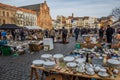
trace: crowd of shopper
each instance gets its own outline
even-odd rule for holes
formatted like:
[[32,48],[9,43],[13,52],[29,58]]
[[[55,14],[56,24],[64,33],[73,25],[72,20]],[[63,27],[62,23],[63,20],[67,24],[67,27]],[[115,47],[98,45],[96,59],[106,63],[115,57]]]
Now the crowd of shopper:
[[[75,41],[78,41],[79,35],[81,36],[85,34],[87,35],[88,34],[98,34],[99,36],[99,42],[102,42],[106,40],[106,43],[112,43],[113,35],[115,31],[114,30],[111,26],[110,28],[110,25],[105,26],[107,27],[100,27],[100,29],[96,28],[92,29],[94,28],[84,28],[80,29],[78,26],[74,28],[67,29],[64,27],[61,29],[57,30],[53,28],[54,29],[48,30],[49,29],[43,30],[27,30],[23,29],[9,30],[1,30],[0,33],[1,31],[0,38],[3,40],[22,40],[20,41],[29,40],[42,40],[44,38],[52,38],[54,42],[57,39],[61,39],[62,43],[63,43],[67,42],[67,38],[70,37],[75,37]],[[120,32],[119,30],[118,35],[119,37]]]

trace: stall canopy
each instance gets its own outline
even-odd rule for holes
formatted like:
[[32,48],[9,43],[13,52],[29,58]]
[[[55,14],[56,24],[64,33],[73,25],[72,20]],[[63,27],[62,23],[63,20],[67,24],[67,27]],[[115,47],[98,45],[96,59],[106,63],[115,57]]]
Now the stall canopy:
[[42,31],[42,28],[38,26],[25,26],[25,28],[33,30],[31,29],[41,29]]
[[21,29],[23,27],[20,27],[14,24],[2,24],[0,27],[0,29],[4,30],[7,29]]

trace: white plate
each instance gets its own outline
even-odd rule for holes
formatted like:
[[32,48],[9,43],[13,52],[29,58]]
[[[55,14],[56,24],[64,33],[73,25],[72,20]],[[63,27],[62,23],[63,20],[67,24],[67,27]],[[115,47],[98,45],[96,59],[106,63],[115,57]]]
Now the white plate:
[[76,62],[80,63],[84,63],[86,59],[84,58],[79,58],[75,60]]
[[73,61],[74,61],[75,58],[70,56],[66,56],[65,58],[64,56],[64,61],[68,62]]
[[63,58],[63,55],[61,54],[57,54],[53,55],[53,57],[54,58],[58,59]]
[[78,65],[74,62],[69,62],[65,65],[67,65],[67,67],[72,67],[72,68],[77,66]]
[[34,60],[32,63],[33,65],[38,66],[42,66],[44,62],[43,60]]
[[109,59],[107,62],[114,65],[120,65],[120,61],[113,59]]
[[98,75],[102,77],[109,77],[109,74],[108,73],[98,72]]
[[41,54],[41,58],[46,59],[51,58],[53,56],[50,54],[43,54],[42,56]]
[[90,73],[86,71],[86,74],[90,75],[94,75],[95,73],[96,72],[92,72]]
[[53,61],[49,61],[42,63],[46,66],[50,66],[55,65],[55,62]]
[[53,68],[55,66],[55,62],[51,61],[46,61],[48,62],[44,62],[43,64],[45,68]]

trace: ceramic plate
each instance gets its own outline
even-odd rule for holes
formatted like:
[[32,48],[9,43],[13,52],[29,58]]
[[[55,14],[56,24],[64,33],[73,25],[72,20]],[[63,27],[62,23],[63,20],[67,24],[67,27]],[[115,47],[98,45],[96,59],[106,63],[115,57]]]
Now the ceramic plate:
[[69,62],[65,65],[67,65],[67,67],[76,67],[78,65],[74,62]]
[[68,62],[73,61],[74,61],[75,58],[70,56],[66,56],[65,58],[64,56],[64,61]]
[[79,58],[75,60],[76,62],[80,63],[84,63],[86,59],[84,58]]
[[107,62],[114,65],[120,65],[120,61],[113,59],[109,59]]
[[41,58],[45,59],[50,58],[53,56],[50,54],[44,54],[40,56],[42,57]]
[[55,62],[53,61],[49,61],[42,63],[46,66],[50,66],[55,65]]
[[63,55],[61,54],[56,54],[52,56],[57,59],[63,58]]
[[55,66],[55,62],[51,61],[46,61],[48,62],[44,62],[43,64],[45,68],[53,68]]
[[109,77],[109,74],[108,73],[98,72],[98,75],[102,77]]
[[90,75],[94,75],[95,73],[96,72],[92,72],[90,73],[86,71],[86,74]]
[[38,66],[42,66],[44,62],[43,60],[35,60],[31,63],[34,65]]

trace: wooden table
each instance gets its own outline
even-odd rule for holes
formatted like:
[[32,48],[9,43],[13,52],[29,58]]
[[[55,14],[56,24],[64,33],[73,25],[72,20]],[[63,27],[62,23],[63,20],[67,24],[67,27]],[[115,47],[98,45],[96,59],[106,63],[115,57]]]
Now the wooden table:
[[[70,72],[60,69],[62,70],[58,70],[54,68],[52,69],[46,69],[43,67],[39,67],[32,65],[31,66],[31,73],[30,80],[32,80],[33,76],[34,73],[36,77],[36,80],[40,80],[38,79],[43,80],[43,78],[40,79],[38,75],[37,70],[42,70],[44,72],[45,71],[51,71],[52,73],[52,71],[57,73],[60,74],[65,75],[69,75],[74,77],[78,77],[91,78],[99,79],[104,80],[120,80],[120,75],[115,78],[110,79],[112,78],[104,78],[100,77],[96,74],[92,76],[88,75],[84,73],[82,73],[84,74],[80,73],[76,72],[78,73],[73,73],[71,70]],[[44,73],[41,74],[43,75]],[[71,80],[73,80],[72,78]]]

